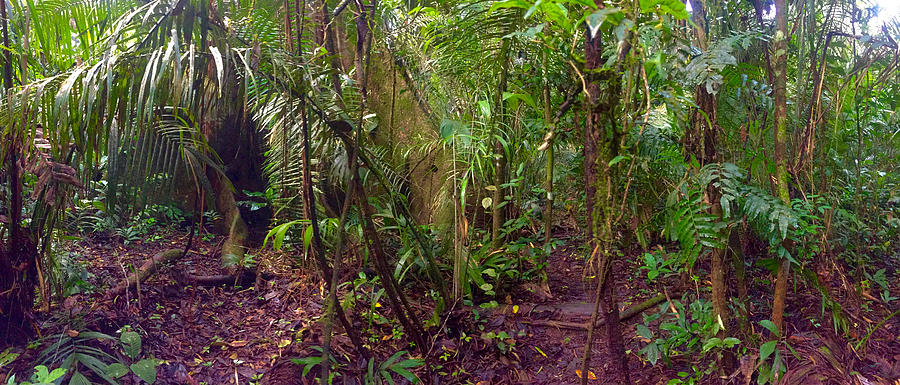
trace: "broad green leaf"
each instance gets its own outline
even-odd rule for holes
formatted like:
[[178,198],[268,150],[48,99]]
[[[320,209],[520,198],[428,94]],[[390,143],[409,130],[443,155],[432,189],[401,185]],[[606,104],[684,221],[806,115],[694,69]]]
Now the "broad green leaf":
[[714,348],[723,346],[722,345],[722,340],[718,338],[714,337],[713,338],[709,338],[704,344],[701,350],[705,353]]
[[778,336],[780,335],[779,331],[776,325],[770,320],[762,320],[761,322],[760,320],[760,325],[764,327],[772,333],[773,335]]
[[608,18],[612,18],[615,22],[616,25],[623,16],[621,9],[613,7],[599,9],[585,18],[587,24],[592,38],[596,36],[601,26]]
[[765,343],[760,347],[760,362],[764,362],[775,350],[778,341],[769,341]]
[[732,337],[728,337],[723,340],[724,346],[728,348],[730,348],[736,345],[740,344],[740,340],[738,338]]
[[140,353],[141,348],[142,344],[141,338],[139,334],[133,331],[127,331],[123,332],[120,339],[123,346],[125,352],[130,358],[135,359]]
[[648,339],[653,339],[653,334],[651,330],[646,326],[642,324],[638,324],[636,328],[637,334],[642,337]]
[[111,377],[115,379],[119,378],[129,373],[129,368],[120,362],[116,362],[111,364],[107,367],[106,374]]
[[134,363],[130,367],[132,371],[136,375],[147,383],[152,384],[156,381],[157,373],[157,361],[154,359],[143,359],[139,361]]
[[687,19],[689,16],[684,3],[680,0],[640,0],[641,11],[645,13],[658,12],[663,15],[667,14],[679,19]]

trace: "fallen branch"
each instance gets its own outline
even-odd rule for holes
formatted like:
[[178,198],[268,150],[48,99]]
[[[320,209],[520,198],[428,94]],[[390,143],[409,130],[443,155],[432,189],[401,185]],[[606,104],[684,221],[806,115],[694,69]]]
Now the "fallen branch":
[[[660,294],[656,296],[629,308],[619,313],[619,321],[625,321],[666,300],[666,294]],[[589,322],[576,322],[556,320],[535,320],[533,321],[523,321],[523,323],[538,326],[543,326],[567,329],[587,330],[589,327]],[[602,320],[598,325],[602,323]]]
[[123,294],[127,290],[134,289],[139,283],[144,281],[158,271],[160,266],[165,264],[169,264],[181,258],[185,254],[183,249],[170,249],[159,252],[141,266],[137,271],[126,278],[126,280],[117,285],[107,293],[107,298],[113,298]]
[[172,263],[185,257],[190,251],[195,233],[196,227],[193,222],[184,249],[171,249],[160,252],[156,254],[149,260],[142,265],[137,271],[107,293],[107,298],[114,298],[129,290],[133,289],[158,271],[160,265]]

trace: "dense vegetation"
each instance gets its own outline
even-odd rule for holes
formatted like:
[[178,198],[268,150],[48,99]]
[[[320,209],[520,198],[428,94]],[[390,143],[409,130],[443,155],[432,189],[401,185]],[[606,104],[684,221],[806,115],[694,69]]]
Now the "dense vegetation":
[[896,270],[900,263],[900,24],[866,0],[486,0],[395,1],[391,0],[12,0],[0,3],[2,83],[0,160],[0,380],[7,384],[170,383],[174,384],[415,383],[779,383],[892,384],[900,378],[900,287]]

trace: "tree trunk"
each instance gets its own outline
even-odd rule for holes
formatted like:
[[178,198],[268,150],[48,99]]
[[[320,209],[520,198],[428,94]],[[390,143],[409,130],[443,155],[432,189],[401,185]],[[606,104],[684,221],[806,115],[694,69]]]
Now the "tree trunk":
[[504,182],[505,154],[501,140],[498,138],[501,134],[499,129],[505,111],[504,106],[503,93],[506,92],[507,85],[509,40],[503,39],[500,50],[499,57],[501,61],[501,65],[498,84],[495,97],[493,110],[491,112],[491,136],[490,140],[494,143],[494,170],[492,198],[492,243],[495,248],[500,246],[503,242],[501,234],[501,227],[505,221],[504,212],[504,207],[501,206],[504,196],[501,186]]
[[[588,234],[593,252],[591,260],[600,266],[598,287],[593,318],[596,319],[601,303],[604,310],[608,352],[613,361],[609,373],[604,377],[613,379],[617,384],[629,384],[630,380],[618,314],[613,280],[614,256],[611,249],[613,241],[613,182],[615,178],[608,163],[617,155],[622,135],[621,128],[617,126],[616,114],[620,97],[620,82],[618,71],[602,68],[605,60],[602,56],[603,46],[599,36],[591,36],[590,32],[586,30],[585,53],[585,75],[588,80],[586,94],[588,108],[584,150]],[[588,332],[582,369],[582,385],[587,383],[593,339],[593,326]]]
[[730,232],[729,239],[729,249],[731,254],[734,273],[737,296],[736,307],[738,309],[736,318],[739,323],[739,330],[744,331],[749,330],[749,308],[750,304],[748,291],[745,261],[746,237],[746,221]]
[[[10,234],[6,249],[0,249],[0,329],[6,337],[0,339],[0,343],[18,337],[28,339],[32,333],[25,326],[25,322],[30,319],[37,273],[37,247],[22,230],[23,193],[22,188],[20,161],[22,141],[17,129],[14,125],[6,129],[8,134],[2,138],[4,147],[0,153],[6,153],[6,170],[9,192],[9,209],[8,226]],[[8,94],[12,84],[12,58],[9,50],[3,50],[3,85]],[[10,47],[8,29],[6,2],[0,1],[0,26],[4,46]]]
[[[544,125],[548,136],[547,140],[546,159],[546,201],[543,214],[544,218],[544,246],[546,248],[552,238],[553,214],[553,205],[554,201],[553,190],[554,166],[554,151],[553,122],[551,116],[551,99],[550,86],[548,76],[548,54],[545,48],[542,53],[543,71],[543,88],[544,110]],[[542,252],[541,264],[546,263],[546,256]],[[545,279],[547,275],[543,275]]]
[[[776,32],[774,40],[774,63],[773,67],[774,75],[774,160],[776,164],[776,174],[774,178],[775,194],[784,204],[790,205],[790,197],[788,187],[788,174],[786,164],[784,145],[787,137],[787,103],[786,99],[787,67],[787,45],[789,33],[787,22],[787,5],[785,0],[775,0],[776,14]],[[779,331],[783,331],[783,321],[785,301],[790,273],[790,262],[786,259],[781,259],[776,279],[774,291],[771,320],[778,327]],[[788,246],[787,239],[784,246]]]
[[[703,84],[695,88],[694,97],[697,108],[693,109],[690,120],[690,129],[685,135],[685,146],[688,154],[692,154],[704,165],[718,162],[717,145],[717,96],[709,92]],[[710,267],[711,299],[714,315],[722,328],[716,336],[724,339],[729,317],[727,306],[727,285],[725,284],[726,266],[724,259],[726,252],[725,248],[716,248],[710,252]],[[705,51],[708,47],[708,25],[706,5],[706,0],[691,0],[695,42],[700,49]],[[710,213],[721,218],[722,210],[720,199],[721,195],[718,189],[711,185],[707,187],[706,196],[710,204]],[[727,363],[721,363],[725,371],[729,370]]]

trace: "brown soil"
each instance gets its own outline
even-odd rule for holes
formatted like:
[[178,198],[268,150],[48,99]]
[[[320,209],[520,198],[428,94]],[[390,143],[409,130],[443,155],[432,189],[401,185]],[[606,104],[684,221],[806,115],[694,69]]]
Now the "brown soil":
[[[185,232],[161,232],[158,241],[138,241],[125,246],[117,237],[92,236],[71,245],[93,276],[87,280],[99,289],[93,294],[76,294],[57,306],[55,316],[38,315],[44,335],[66,331],[83,319],[85,328],[113,334],[125,324],[142,333],[145,354],[164,360],[157,384],[245,384],[258,381],[267,368],[285,366],[285,358],[318,355],[311,347],[321,344],[322,282],[307,270],[284,270],[288,257],[260,251],[261,268],[275,277],[254,288],[179,286],[173,278],[174,269],[200,275],[225,274],[217,255],[221,237],[195,241],[193,250],[173,267],[165,268],[140,286],[140,296],[133,292],[115,299],[102,299],[104,290],[121,281],[132,266],[139,266],[159,250],[185,246]],[[405,288],[422,321],[429,320],[431,376],[421,367],[415,373],[427,383],[522,384],[577,384],[587,331],[576,326],[588,322],[592,308],[593,281],[585,278],[583,242],[574,234],[556,234],[567,243],[554,251],[548,262],[548,285],[521,284],[502,292],[495,310],[455,304],[445,318],[432,318],[434,304],[427,292],[428,283],[408,280]],[[841,289],[839,274],[831,274],[823,281],[835,291],[851,325],[847,336],[835,335],[829,321],[812,322],[812,318],[830,320],[830,311],[820,316],[821,299],[817,292],[803,287],[788,294],[788,340],[799,356],[787,354],[789,379],[796,383],[862,383],[857,374],[873,384],[890,384],[900,376],[900,317],[895,317],[873,332],[865,348],[855,349],[856,342],[897,307],[895,302],[852,301],[851,291]],[[401,349],[411,351],[411,358],[423,357],[398,331],[388,306],[369,302],[380,287],[364,282],[356,288],[348,287],[359,298],[351,320],[372,347],[378,363]],[[647,343],[636,335],[635,324],[643,322],[640,314],[622,323],[632,381],[636,384],[664,384],[682,370],[690,373],[697,356],[674,357],[670,366],[649,364],[636,353]],[[637,252],[618,261],[614,270],[617,294],[623,309],[659,294],[646,283]],[[764,338],[758,321],[767,318],[769,295],[767,275],[751,276],[751,322],[757,334],[742,336],[744,340]],[[356,360],[349,340],[340,328],[334,342],[344,380],[355,384],[364,375],[367,362]],[[590,383],[603,384],[609,360],[601,333],[595,342]],[[39,350],[17,347],[13,351],[24,353],[14,364],[19,380],[27,378]],[[346,280],[351,282],[361,268],[360,258],[350,258]],[[502,347],[489,333],[509,335]],[[730,382],[737,384],[745,383],[737,368]],[[891,295],[900,298],[900,290],[893,285]],[[123,383],[138,383],[136,378],[126,378]],[[302,259],[301,250],[290,256]],[[891,278],[897,271],[887,266]],[[655,305],[646,314],[656,311]]]

